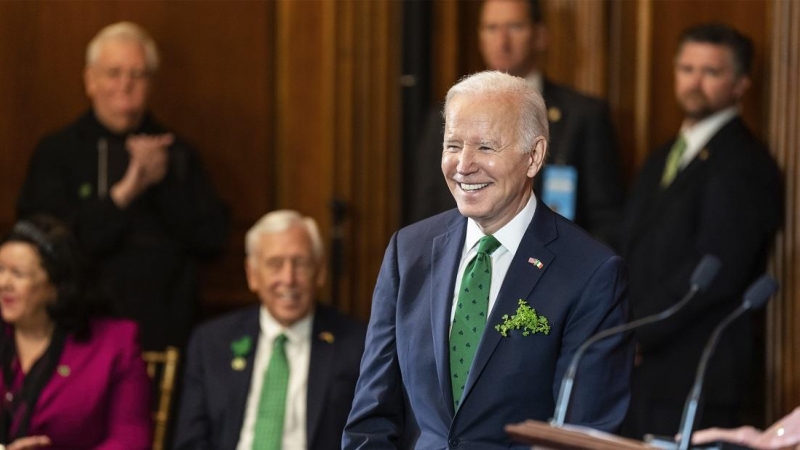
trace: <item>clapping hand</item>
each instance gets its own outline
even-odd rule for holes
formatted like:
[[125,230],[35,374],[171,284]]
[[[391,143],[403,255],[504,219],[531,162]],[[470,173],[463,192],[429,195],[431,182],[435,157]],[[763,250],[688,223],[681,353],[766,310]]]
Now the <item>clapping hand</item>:
[[130,157],[130,161],[122,179],[111,188],[111,197],[120,208],[125,208],[148,188],[162,180],[167,173],[169,161],[168,148],[174,141],[174,135],[168,133],[159,135],[133,135],[127,138],[125,145]]

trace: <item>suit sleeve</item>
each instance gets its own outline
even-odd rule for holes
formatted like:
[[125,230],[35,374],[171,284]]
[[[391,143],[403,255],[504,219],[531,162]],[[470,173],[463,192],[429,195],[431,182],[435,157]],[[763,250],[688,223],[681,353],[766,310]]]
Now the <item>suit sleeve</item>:
[[[185,252],[197,258],[212,258],[222,251],[229,232],[229,212],[226,205],[217,197],[211,182],[195,152],[185,144],[179,141],[170,148],[170,168],[164,179],[141,194],[130,206],[135,207],[136,202],[152,201],[154,215],[174,241],[180,243]],[[114,251],[119,243],[129,231],[131,221],[127,210],[122,210],[109,198],[82,202],[75,219],[78,238],[94,256],[100,256]]]
[[145,366],[138,343],[138,333],[134,324],[130,324],[132,331],[128,333],[122,333],[122,325],[112,339],[119,339],[123,349],[118,360],[118,365],[114,369],[114,382],[111,387],[109,403],[110,407],[109,413],[107,438],[93,450],[121,450],[150,449],[152,444],[152,427],[151,380],[147,375]]
[[366,339],[366,346],[363,357],[353,405],[343,434],[342,448],[346,450],[365,449],[395,449],[400,447],[404,431],[404,404],[402,375],[399,366],[396,345],[396,324],[395,320],[400,276],[397,259],[397,234],[392,237],[384,258],[373,296],[372,311]]
[[[575,383],[565,422],[616,433],[624,419],[630,399],[630,379],[633,363],[633,343],[630,334],[618,334],[599,341],[587,349],[576,373]],[[614,256],[604,262],[590,278],[565,328],[562,340],[562,349],[558,359],[553,392],[556,399],[560,389],[562,378],[576,351],[589,338],[600,331],[626,323],[628,316],[627,291],[627,273],[620,257]]]
[[195,332],[189,342],[187,349],[186,364],[175,437],[174,450],[213,450],[211,439],[212,430],[211,419],[208,415],[207,401],[204,387],[205,383],[202,359],[202,342],[200,333]]
[[196,257],[213,257],[221,252],[228,236],[229,216],[227,207],[217,196],[196,152],[180,141],[170,149],[171,164],[169,176],[153,188],[158,196],[158,207],[161,216],[174,237],[184,244],[186,251]]
[[[89,197],[82,199],[72,189],[67,178],[75,164],[84,163],[70,154],[86,143],[77,139],[74,132],[47,137],[38,145],[30,162],[27,175],[18,199],[17,212],[20,217],[42,212],[54,215],[72,224],[81,243],[91,256],[100,257],[114,251],[129,230],[130,220],[128,211],[119,209],[110,197],[98,198],[94,192]],[[210,180],[204,171],[195,152],[180,141],[170,148],[171,155],[170,168],[164,180],[144,192],[135,202],[147,196],[154,196],[158,210],[158,217],[175,240],[182,243],[186,252],[196,257],[213,257],[222,250],[228,234],[228,211],[226,205],[216,196]]]
[[662,311],[673,305],[688,289],[691,273],[705,254],[715,255],[723,262],[719,274],[706,292],[698,295],[680,311],[670,318],[655,324],[643,327],[636,331],[636,336],[643,350],[668,342],[675,334],[692,325],[695,320],[713,309],[724,311],[731,310],[741,303],[741,294],[752,280],[753,275],[763,269],[769,243],[782,215],[782,190],[779,172],[765,153],[754,159],[727,160],[710,175],[706,189],[701,194],[695,242],[691,248],[676,249],[675,262],[663,284],[654,285],[647,295],[648,302],[642,302],[643,308],[637,315],[644,316]]

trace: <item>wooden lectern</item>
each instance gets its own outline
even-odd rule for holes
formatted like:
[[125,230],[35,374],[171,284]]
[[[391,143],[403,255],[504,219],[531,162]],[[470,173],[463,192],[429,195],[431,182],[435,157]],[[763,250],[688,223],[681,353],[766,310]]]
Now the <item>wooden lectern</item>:
[[567,425],[560,427],[553,427],[548,423],[528,420],[522,423],[506,425],[505,431],[514,439],[522,443],[531,445],[536,448],[559,450],[656,450],[660,448],[641,441],[625,438],[586,427]]

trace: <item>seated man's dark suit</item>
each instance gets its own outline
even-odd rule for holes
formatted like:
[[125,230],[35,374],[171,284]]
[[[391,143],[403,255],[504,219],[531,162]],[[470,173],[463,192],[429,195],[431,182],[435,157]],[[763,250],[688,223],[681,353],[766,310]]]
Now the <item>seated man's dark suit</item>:
[[[615,244],[624,201],[624,192],[621,175],[621,166],[607,104],[601,100],[581,94],[569,88],[544,80],[542,95],[546,102],[550,132],[550,144],[546,163],[574,166],[578,173],[577,200],[575,222],[598,238],[609,244]],[[453,208],[457,205],[445,184],[440,168],[443,140],[443,121],[440,108],[429,111],[422,138],[410,151],[408,184],[410,198],[406,199],[407,211],[405,223],[412,223]],[[535,192],[541,193],[541,174],[536,177]]]
[[[672,141],[654,151],[645,164],[634,187],[626,216],[624,255],[631,274],[630,293],[632,315],[638,318],[662,311],[677,303],[688,289],[690,274],[704,254],[713,254],[722,260],[722,270],[707,292],[700,294],[676,315],[666,320],[637,330],[635,334],[641,353],[641,363],[634,369],[631,413],[625,428],[628,435],[639,438],[645,433],[672,435],[677,432],[684,403],[690,389],[702,350],[712,331],[722,319],[742,302],[742,295],[747,285],[764,272],[770,243],[781,221],[783,196],[779,170],[763,145],[737,116],[722,127],[665,190],[660,183]],[[722,336],[705,379],[705,407],[699,426],[730,426],[742,402],[752,390],[751,379],[754,338],[750,316],[736,321]]]
[[[257,344],[259,333],[259,307],[253,307],[233,313],[199,326],[191,338],[188,350],[186,371],[178,423],[175,448],[179,450],[232,450],[236,448],[243,423],[247,398],[250,386],[256,347],[246,355],[246,364],[243,370],[232,368],[233,352],[230,345],[248,335]],[[342,432],[350,409],[364,343],[365,326],[329,308],[318,305],[314,317],[311,338],[311,350],[307,397],[307,444],[309,450],[330,450],[339,449]]]
[[[367,344],[352,410],[342,443],[345,449],[367,448],[470,449],[529,448],[512,442],[503,431],[504,425],[530,419],[545,421],[551,417],[562,377],[577,347],[597,331],[623,323],[627,317],[627,276],[622,260],[575,225],[539,203],[505,277],[483,333],[458,411],[454,411],[448,356],[449,335],[454,287],[468,221],[455,209],[399,230],[393,237],[387,249],[374,294]],[[626,413],[629,397],[629,378],[633,360],[633,346],[630,337],[615,336],[590,347],[580,367],[567,421],[606,430],[616,430]],[[504,338],[494,327],[517,311],[519,300],[524,300],[551,324],[549,335],[538,333],[527,336],[516,330]]]

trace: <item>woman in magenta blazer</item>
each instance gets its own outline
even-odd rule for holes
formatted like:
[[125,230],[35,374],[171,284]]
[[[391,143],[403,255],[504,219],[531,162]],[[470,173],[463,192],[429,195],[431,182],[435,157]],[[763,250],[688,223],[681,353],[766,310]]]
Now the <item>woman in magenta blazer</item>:
[[0,337],[0,395],[0,448],[11,450],[40,449],[149,449],[152,437],[150,382],[140,355],[137,326],[131,321],[103,317],[103,303],[89,293],[77,244],[66,226],[50,218],[39,216],[18,222],[0,245],[0,315],[2,319]]

